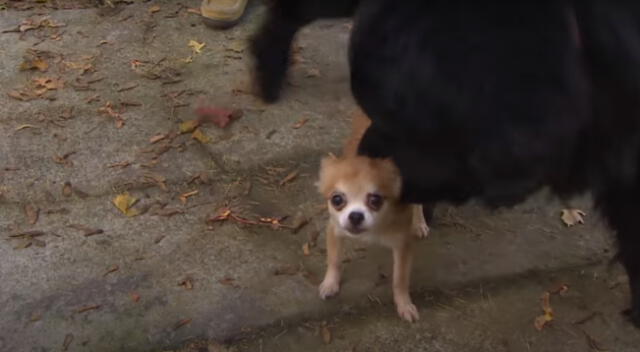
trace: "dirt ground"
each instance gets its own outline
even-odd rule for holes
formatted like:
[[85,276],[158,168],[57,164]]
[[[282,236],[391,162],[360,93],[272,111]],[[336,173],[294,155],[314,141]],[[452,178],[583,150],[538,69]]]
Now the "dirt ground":
[[[513,209],[488,210],[471,203],[458,209],[444,204],[437,207],[431,235],[417,246],[411,290],[422,319],[413,325],[397,319],[390,292],[390,255],[386,250],[354,243],[347,247],[342,291],[337,298],[324,302],[317,297],[317,286],[324,271],[324,223],[327,217],[314,187],[320,156],[339,150],[355,106],[349,90],[347,59],[348,20],[317,22],[300,33],[294,49],[295,60],[282,101],[268,106],[250,94],[247,38],[263,18],[264,6],[254,1],[240,25],[221,32],[204,27],[198,14],[199,0],[167,1],[23,1],[0,1],[0,249],[0,351],[552,351],[638,351],[640,335],[620,313],[629,303],[627,280],[619,265],[610,261],[616,252],[611,234],[584,197],[573,204],[587,213],[584,224],[568,227],[560,220],[561,204],[543,192]],[[542,298],[548,294],[547,324],[536,330],[534,320],[545,321]]]

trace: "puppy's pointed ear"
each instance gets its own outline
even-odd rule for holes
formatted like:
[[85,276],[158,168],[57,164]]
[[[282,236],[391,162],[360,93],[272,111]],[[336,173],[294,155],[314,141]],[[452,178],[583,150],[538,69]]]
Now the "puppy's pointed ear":
[[321,162],[318,181],[316,182],[316,186],[321,194],[326,197],[331,192],[334,185],[334,177],[335,171],[339,160],[334,154],[330,154],[323,158]]

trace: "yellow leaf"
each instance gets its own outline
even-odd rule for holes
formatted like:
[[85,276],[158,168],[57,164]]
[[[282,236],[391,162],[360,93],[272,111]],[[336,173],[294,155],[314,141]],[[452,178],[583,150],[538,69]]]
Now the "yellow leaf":
[[546,292],[541,296],[542,309],[544,313],[543,315],[537,317],[534,321],[534,327],[539,331],[541,331],[547,323],[553,321],[553,310],[550,304],[550,292]]
[[193,132],[199,125],[200,124],[198,120],[190,120],[180,123],[179,128],[181,134]]
[[204,43],[200,43],[196,41],[192,40],[190,40],[188,44],[189,48],[190,46],[194,52],[194,53],[198,54],[201,53],[203,48],[206,44]]
[[44,72],[48,69],[49,65],[48,62],[41,58],[36,58],[32,60],[26,60],[20,64],[20,70],[27,70],[36,69],[42,72]]
[[156,5],[152,6],[151,6],[148,11],[151,13],[154,13],[160,11],[160,6]]
[[210,143],[211,139],[211,138],[205,135],[200,129],[197,129],[193,132],[192,137],[201,143],[204,144]]
[[140,213],[135,209],[130,209],[138,200],[137,198],[131,196],[126,192],[117,196],[113,199],[113,203],[121,212],[127,216],[132,217],[137,215]]

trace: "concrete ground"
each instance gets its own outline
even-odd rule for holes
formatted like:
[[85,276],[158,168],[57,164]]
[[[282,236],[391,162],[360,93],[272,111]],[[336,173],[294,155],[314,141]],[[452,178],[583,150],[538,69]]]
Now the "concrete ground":
[[[326,216],[313,185],[320,156],[339,149],[355,105],[349,93],[346,48],[350,25],[347,21],[318,22],[303,31],[296,42],[296,59],[283,100],[267,106],[250,94],[246,39],[262,18],[264,7],[255,3],[240,25],[224,32],[204,28],[197,13],[200,0],[134,2],[113,0],[100,8],[89,0],[49,1],[0,1],[0,212],[0,351],[587,351],[638,351],[640,332],[629,325],[620,313],[628,304],[627,280],[618,264],[609,264],[614,252],[611,234],[589,207],[588,198],[575,201],[587,214],[585,224],[567,228],[560,220],[561,205],[544,193],[513,209],[489,211],[472,204],[461,208],[439,205],[430,237],[418,245],[411,292],[422,316],[417,324],[407,324],[396,317],[389,290],[390,256],[386,250],[352,244],[347,251],[343,289],[338,298],[325,302],[317,298],[316,287],[323,273],[323,229]],[[243,115],[224,128],[205,122],[194,135],[189,125],[198,107],[242,110]],[[540,297],[548,291],[554,319],[538,331],[533,321],[543,314]],[[113,204],[118,195],[124,201],[123,212]],[[125,195],[138,200],[129,210]]]

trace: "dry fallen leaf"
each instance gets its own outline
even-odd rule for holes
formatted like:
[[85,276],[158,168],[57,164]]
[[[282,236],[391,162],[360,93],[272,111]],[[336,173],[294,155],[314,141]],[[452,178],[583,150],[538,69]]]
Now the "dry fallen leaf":
[[105,232],[101,229],[97,228],[92,228],[84,225],[78,224],[72,224],[67,227],[72,228],[77,230],[82,231],[84,236],[87,237],[95,235],[104,233]]
[[74,335],[70,333],[68,334],[66,334],[66,335],[63,342],[62,349],[63,351],[67,351],[74,339]]
[[135,209],[130,208],[139,200],[129,195],[126,191],[125,193],[119,195],[114,198],[112,202],[121,212],[127,216],[132,217],[137,215],[140,213]]
[[292,265],[284,265],[279,267],[274,270],[274,274],[275,276],[286,275],[288,276],[297,274],[300,270],[300,267]]
[[130,295],[131,300],[135,303],[136,303],[140,300],[140,296],[139,294],[135,292],[131,292]]
[[579,209],[563,209],[561,213],[561,218],[565,225],[569,227],[573,226],[577,224],[584,224],[584,216],[586,216],[585,212]]
[[179,198],[182,203],[182,204],[186,204],[189,197],[191,197],[199,193],[199,191],[197,190],[193,190],[195,191],[188,192],[181,195],[180,196]]
[[16,128],[15,127],[15,131],[18,131],[29,128],[36,128],[36,126],[28,124],[25,124],[21,125]]
[[187,290],[192,290],[193,288],[193,284],[191,278],[187,277],[179,282],[178,286],[181,286]]
[[196,109],[196,114],[201,122],[209,122],[214,123],[217,127],[224,128],[232,121],[241,117],[243,114],[242,110],[236,109],[234,110],[212,106],[201,106]]
[[201,131],[201,129],[197,128],[192,134],[192,138],[203,144],[207,144],[211,142],[211,138],[209,137]]
[[87,305],[89,306],[84,306],[76,310],[76,313],[82,313],[87,312],[93,310],[99,309],[102,306],[100,305]]
[[550,292],[546,292],[541,296],[541,301],[542,309],[544,313],[543,315],[537,317],[534,322],[534,326],[539,332],[549,323],[553,320],[553,311],[550,305]]
[[194,131],[200,124],[201,123],[197,120],[189,120],[179,124],[179,130],[181,134],[190,133]]
[[322,327],[322,337],[325,344],[330,344],[332,339],[330,330],[329,330],[327,326],[326,325]]
[[217,281],[223,285],[230,286],[236,288],[240,286],[235,283],[235,279],[230,277],[226,277]]
[[314,78],[322,76],[321,75],[319,69],[315,68],[309,68],[306,73],[306,77],[310,78]]
[[119,270],[119,266],[117,265],[111,265],[106,271],[103,276],[106,276],[111,273],[115,272]]
[[283,186],[288,183],[294,180],[299,174],[299,170],[294,170],[282,179],[279,184],[281,186]]
[[199,54],[203,51],[202,50],[206,44],[204,43],[200,43],[194,40],[190,40],[188,44],[189,47],[191,47],[194,53]]
[[30,204],[29,204],[24,207],[25,214],[27,218],[29,224],[33,225],[37,223],[40,209],[37,207]]
[[149,140],[149,142],[152,144],[154,144],[164,139],[168,136],[168,133],[163,133],[152,136]]
[[161,10],[160,6],[156,5],[153,6],[152,6],[147,10],[151,13],[155,13]]
[[63,196],[68,197],[72,195],[72,187],[70,182],[65,182],[63,186],[62,192]]
[[175,330],[179,329],[180,328],[185,325],[189,324],[192,320],[193,319],[182,319],[175,324],[174,329]]
[[118,112],[114,110],[111,102],[106,102],[104,106],[99,108],[98,111],[100,113],[105,114],[111,117],[115,120],[116,126],[116,128],[121,128],[125,125],[125,121],[122,115],[122,111]]
[[308,242],[302,246],[303,252],[303,253],[305,256],[309,256],[310,254],[310,243]]
[[41,72],[46,72],[49,67],[49,66],[48,62],[44,59],[39,57],[29,59],[25,59],[21,64],[19,68],[22,71],[38,69]]
[[291,127],[294,129],[298,129],[304,126],[309,120],[308,118],[303,118],[297,122]]

